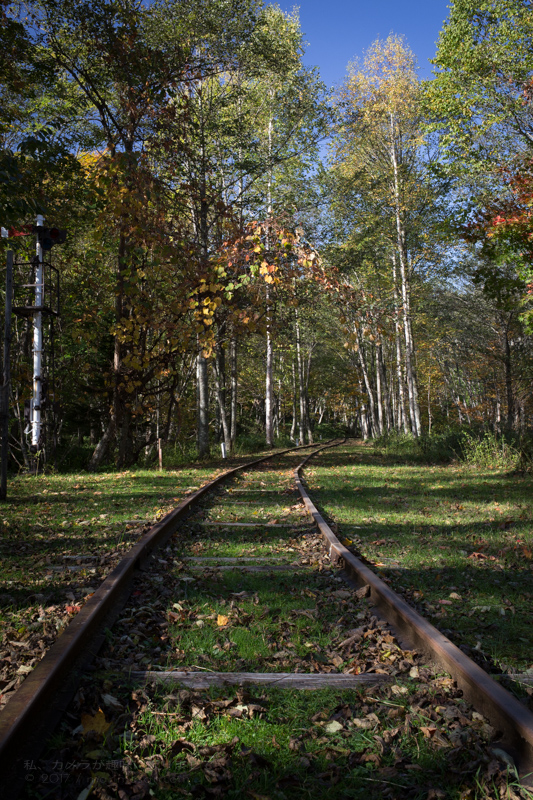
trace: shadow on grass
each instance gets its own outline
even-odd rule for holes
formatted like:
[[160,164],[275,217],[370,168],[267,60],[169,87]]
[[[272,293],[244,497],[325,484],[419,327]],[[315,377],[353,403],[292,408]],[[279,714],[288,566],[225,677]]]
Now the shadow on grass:
[[[345,454],[328,451],[319,457],[318,470],[309,476],[311,496],[327,518],[328,511],[337,524],[340,538],[353,541],[353,554],[363,553],[372,569],[380,573],[415,606],[445,632],[458,644],[477,645],[498,662],[531,664],[532,633],[530,621],[533,581],[531,553],[533,542],[530,514],[533,479],[454,467],[385,464],[369,449],[358,447],[357,470],[343,472],[342,466],[350,463]],[[472,508],[485,519],[468,521],[462,520],[463,513],[472,516]],[[515,507],[509,512],[499,514],[498,507],[507,503]],[[460,595],[461,600],[450,598],[452,591]],[[314,481],[321,487],[313,491]]]

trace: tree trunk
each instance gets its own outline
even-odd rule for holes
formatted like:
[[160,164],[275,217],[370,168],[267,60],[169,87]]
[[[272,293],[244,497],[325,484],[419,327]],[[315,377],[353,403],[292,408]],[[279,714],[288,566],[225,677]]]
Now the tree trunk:
[[222,345],[218,342],[216,350],[216,354],[213,366],[218,407],[224,442],[227,451],[231,451],[231,442],[230,427],[226,410],[225,366],[224,350]]
[[200,351],[197,356],[197,443],[198,455],[201,459],[209,454],[209,393],[207,360]]
[[393,253],[392,260],[393,283],[394,305],[394,320],[395,334],[396,356],[396,367],[398,387],[398,409],[399,425],[405,434],[408,434],[408,429],[404,390],[404,382],[402,366],[401,340],[400,331],[400,316],[397,285],[396,260],[396,255]]
[[93,453],[87,467],[88,471],[95,471],[101,464],[105,456],[111,441],[115,433],[115,420],[112,414],[107,427],[104,432]]
[[266,366],[265,389],[265,434],[267,447],[273,447],[274,443],[273,422],[273,345],[270,322],[270,314],[267,324],[266,347]]
[[131,465],[134,460],[133,435],[131,426],[132,420],[131,409],[123,405],[121,412],[121,424],[117,441],[118,451],[116,464],[118,469]]
[[30,468],[30,463],[28,451],[26,444],[24,431],[25,423],[24,416],[21,414],[19,402],[19,391],[17,387],[15,394],[13,405],[14,412],[18,423],[19,435],[19,440],[24,467],[28,471]]
[[303,369],[301,350],[300,331],[297,308],[295,311],[295,325],[296,347],[296,354],[298,378],[300,415],[299,416],[299,436],[300,444],[305,444],[305,393]]
[[313,442],[313,436],[311,428],[309,394],[309,383],[312,358],[312,354],[315,346],[309,348],[307,362],[305,366],[304,383],[304,393],[305,423],[307,438],[307,442],[312,445]]
[[389,389],[383,356],[383,346],[381,343],[376,345],[377,364],[378,372],[380,376],[382,399],[385,420],[384,427],[388,431],[390,431],[392,427],[392,419],[390,397]]
[[231,382],[230,387],[231,391],[230,420],[230,437],[231,451],[233,452],[235,448],[237,424],[237,391],[238,387],[237,382],[237,341],[235,336],[232,336],[230,343],[230,378]]
[[509,327],[507,324],[504,329],[504,333],[503,337],[504,341],[504,357],[505,379],[507,409],[506,426],[509,431],[513,428],[514,418],[514,408],[513,387],[512,370],[511,349],[509,339]]
[[428,374],[428,388],[427,392],[428,414],[428,434],[431,435],[432,425],[431,399],[431,372],[429,369]]
[[[362,344],[357,326],[355,326],[355,330],[357,338],[358,348],[358,355],[367,395],[368,399],[368,410],[365,411],[367,420],[368,420],[368,411],[370,412],[370,416],[372,429],[371,435],[375,436],[378,430],[378,426],[376,417],[374,395],[367,367],[365,356],[363,349]],[[370,434],[368,430],[368,423],[367,426],[367,439]]]
[[[123,388],[121,379],[123,351],[124,347],[119,336],[115,334],[114,343],[113,370],[113,407],[111,425],[112,435],[117,434],[117,460],[116,465],[118,469],[122,468],[124,455],[124,443],[121,437],[127,434],[127,425],[124,429],[124,407]],[[124,281],[126,246],[125,234],[121,234],[119,242],[118,257],[117,288],[115,302],[115,315],[117,324],[120,329],[124,313]],[[96,447],[91,463],[99,446]]]
[[382,436],[384,432],[384,421],[383,404],[382,391],[381,372],[378,361],[378,356],[377,347],[373,347],[375,365],[376,387],[377,413],[378,411],[378,431],[380,436]]
[[297,391],[296,370],[295,361],[293,357],[291,366],[292,368],[292,385],[293,389],[292,400],[292,419],[290,435],[290,440],[295,441],[297,418],[298,413],[297,410]]
[[394,116],[391,112],[390,118],[391,130],[391,160],[393,168],[395,209],[397,240],[397,246],[400,268],[404,328],[405,350],[405,357],[412,433],[417,437],[421,435],[421,428],[417,381],[414,362],[414,347],[412,335],[410,305],[410,286],[404,227],[402,218],[400,188],[396,143]]

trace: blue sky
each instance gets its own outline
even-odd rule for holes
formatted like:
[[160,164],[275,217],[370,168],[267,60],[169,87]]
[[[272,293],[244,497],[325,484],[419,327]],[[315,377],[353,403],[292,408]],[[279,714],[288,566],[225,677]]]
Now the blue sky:
[[389,33],[403,34],[418,60],[421,78],[430,78],[432,68],[427,59],[434,57],[438,35],[448,14],[448,0],[442,0],[355,0],[301,0],[297,2],[278,1],[283,11],[290,11],[296,4],[299,8],[301,26],[308,44],[305,60],[306,65],[319,67],[322,79],[328,86],[340,83],[346,74],[347,64],[356,57],[362,58],[364,52],[376,38],[385,39]]

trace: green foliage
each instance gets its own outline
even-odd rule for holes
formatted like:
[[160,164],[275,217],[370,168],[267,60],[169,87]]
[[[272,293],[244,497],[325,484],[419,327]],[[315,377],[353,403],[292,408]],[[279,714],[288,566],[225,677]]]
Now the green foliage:
[[431,464],[446,463],[456,459],[461,452],[464,433],[458,428],[440,432],[426,433],[417,438],[411,435],[392,431],[385,435],[376,439],[373,444],[375,449],[387,457],[396,460]]
[[55,455],[55,468],[60,473],[82,472],[86,468],[95,446],[88,441],[80,442],[77,435],[70,437],[63,437],[62,442]]
[[437,53],[434,62],[438,69],[435,80],[427,84],[428,103],[443,132],[443,144],[456,159],[455,166],[462,171],[473,171],[481,178],[488,168],[501,166],[502,154],[508,155],[516,151],[516,138],[520,139],[520,147],[529,143],[529,110],[524,102],[525,93],[533,72],[533,24],[529,4],[523,0],[455,0],[452,4],[449,19],[439,37]]
[[265,438],[263,433],[259,432],[248,432],[237,436],[235,447],[235,453],[240,455],[248,453],[255,453],[264,450],[265,446]]
[[520,450],[506,437],[502,435],[498,436],[491,432],[485,432],[480,436],[476,436],[468,432],[463,432],[461,436],[462,459],[467,465],[491,469],[512,470],[520,464]]
[[344,437],[346,434],[346,427],[340,423],[328,422],[324,422],[313,427],[313,436],[316,441],[322,440],[324,441],[340,437]]
[[417,439],[410,435],[392,432],[373,441],[373,445],[376,451],[393,460],[432,464],[447,463],[458,460],[471,466],[502,470],[527,469],[531,458],[532,446],[528,439],[511,434],[497,435],[492,432],[470,426],[468,429],[456,428],[430,434],[425,434]]

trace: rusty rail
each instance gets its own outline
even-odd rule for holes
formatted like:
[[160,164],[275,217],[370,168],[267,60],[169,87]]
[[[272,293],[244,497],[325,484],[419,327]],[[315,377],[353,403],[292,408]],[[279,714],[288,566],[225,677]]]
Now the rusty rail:
[[237,466],[223,473],[180,502],[177,507],[149,529],[124,557],[102,583],[10,699],[0,714],[0,773],[4,799],[17,797],[24,783],[23,764],[39,757],[44,746],[46,737],[51,733],[76,690],[81,675],[97,653],[105,635],[105,629],[111,626],[127,599],[134,574],[150,557],[155,549],[166,543],[180,522],[203,497],[218,485],[238,472],[295,450],[307,449],[315,444],[285,449]]
[[533,771],[533,714],[430,623],[420,615],[340,542],[313,503],[302,482],[301,471],[314,453],[306,458],[295,470],[295,482],[306,507],[326,541],[332,561],[342,562],[346,570],[359,586],[370,585],[370,599],[392,626],[410,642],[448,672],[462,690],[466,699],[503,734],[503,742],[513,757],[522,775],[530,775]]

